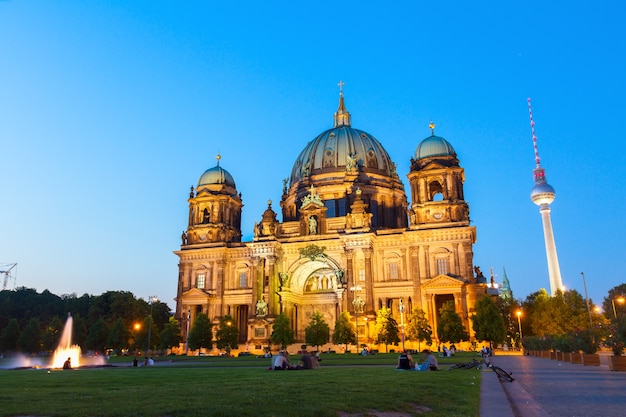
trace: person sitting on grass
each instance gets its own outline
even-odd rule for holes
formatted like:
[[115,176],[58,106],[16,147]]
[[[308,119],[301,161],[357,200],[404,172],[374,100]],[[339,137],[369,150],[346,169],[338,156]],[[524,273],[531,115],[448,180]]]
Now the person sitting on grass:
[[71,370],[72,368],[71,361],[71,357],[67,357],[69,358],[64,362],[63,367],[64,370]]
[[317,356],[315,352],[311,352],[310,354],[303,354],[301,359],[302,365],[298,367],[298,369],[309,370],[316,369],[320,368],[320,366]]
[[273,365],[273,370],[286,370],[290,368],[290,364],[287,357],[285,352],[282,351],[275,357]]
[[416,369],[422,371],[426,371],[431,370],[433,371],[438,370],[438,365],[437,360],[433,354],[427,349],[422,350],[422,354],[424,361],[422,364],[416,365]]
[[406,351],[402,352],[398,359],[397,369],[405,370],[409,370],[414,368],[414,363],[413,359],[411,355],[408,351],[404,350]]

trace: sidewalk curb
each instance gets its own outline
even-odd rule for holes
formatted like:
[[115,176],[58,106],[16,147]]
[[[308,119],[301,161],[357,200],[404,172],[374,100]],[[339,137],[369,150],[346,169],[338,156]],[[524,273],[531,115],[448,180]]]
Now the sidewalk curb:
[[481,372],[481,383],[480,392],[479,415],[482,417],[515,417],[508,397],[501,382],[495,373],[490,368],[483,368]]

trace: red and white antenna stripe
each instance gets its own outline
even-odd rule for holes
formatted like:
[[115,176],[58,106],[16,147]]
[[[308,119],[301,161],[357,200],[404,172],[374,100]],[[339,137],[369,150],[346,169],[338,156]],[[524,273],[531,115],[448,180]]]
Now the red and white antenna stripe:
[[538,152],[537,142],[537,138],[535,134],[535,128],[534,130],[535,123],[533,119],[533,115],[532,111],[531,100],[530,98],[527,99],[530,119],[530,122],[532,137],[535,156],[535,161],[538,168],[540,165],[540,158]]

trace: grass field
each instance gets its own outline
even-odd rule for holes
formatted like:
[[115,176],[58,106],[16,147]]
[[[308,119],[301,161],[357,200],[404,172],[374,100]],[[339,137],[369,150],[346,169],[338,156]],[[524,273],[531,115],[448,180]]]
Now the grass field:
[[[409,372],[394,370],[396,355],[380,355],[367,357],[352,355],[323,355],[322,369],[313,371],[266,371],[269,360],[252,357],[232,358],[216,358],[212,357],[190,358],[169,357],[157,359],[156,367],[144,368],[128,368],[129,358],[112,358],[113,368],[83,369],[71,371],[11,370],[0,371],[0,416],[293,416],[337,416],[339,412],[367,414],[367,410],[390,411],[403,411],[418,416],[417,405],[432,410],[418,415],[433,416],[478,416],[480,372],[472,371]],[[460,356],[452,361],[468,360]]]

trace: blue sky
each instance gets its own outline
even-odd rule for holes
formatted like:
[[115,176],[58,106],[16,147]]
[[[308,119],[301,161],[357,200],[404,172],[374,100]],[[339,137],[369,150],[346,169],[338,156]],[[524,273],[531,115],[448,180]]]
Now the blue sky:
[[429,135],[428,121],[435,120],[437,134],[451,141],[466,171],[466,196],[478,234],[474,262],[487,272],[491,265],[500,278],[504,266],[517,298],[549,285],[539,210],[529,199],[534,162],[526,99],[532,97],[540,154],[549,182],[558,192],[551,212],[564,285],[583,292],[580,272],[584,270],[590,296],[598,303],[610,288],[624,282],[626,158],[622,149],[626,111],[626,37],[622,20],[626,7],[622,2],[412,2],[296,2],[120,1],[92,2],[0,0],[0,195],[0,262],[18,262],[17,285],[58,293],[98,294],[108,290],[127,290],[142,298],[155,294],[173,306],[177,277],[177,256],[181,231],[186,228],[188,190],[221,152],[223,166],[233,175],[244,200],[243,231],[248,238],[270,199],[279,202],[282,182],[305,144],[331,125],[337,104],[339,79],[345,82],[346,103],[354,126],[376,136],[391,155],[406,186],[410,158],[420,141]]

